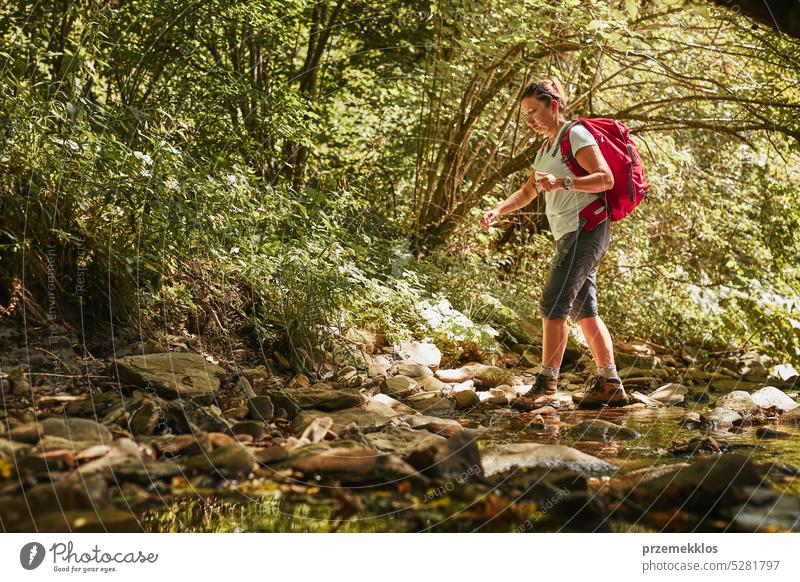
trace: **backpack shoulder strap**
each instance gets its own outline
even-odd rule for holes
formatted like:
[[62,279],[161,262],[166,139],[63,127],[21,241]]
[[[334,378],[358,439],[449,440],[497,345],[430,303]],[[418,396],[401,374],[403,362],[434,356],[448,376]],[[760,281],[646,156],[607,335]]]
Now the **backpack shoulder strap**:
[[563,163],[577,176],[587,175],[588,173],[581,167],[572,153],[571,148],[571,143],[569,137],[571,129],[578,123],[580,123],[580,118],[568,124],[561,135],[560,144],[561,158]]

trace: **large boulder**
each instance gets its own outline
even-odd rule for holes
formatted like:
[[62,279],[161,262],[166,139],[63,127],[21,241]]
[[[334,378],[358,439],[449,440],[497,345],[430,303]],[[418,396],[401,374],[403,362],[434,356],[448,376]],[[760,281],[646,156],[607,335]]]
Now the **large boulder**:
[[220,378],[226,374],[224,369],[208,361],[202,355],[193,353],[176,353],[168,352],[136,356],[129,356],[116,359],[111,365],[112,372],[116,372],[121,382],[134,385],[144,389],[153,389],[160,396],[167,399],[189,398],[201,402],[211,402],[220,386]]
[[796,408],[800,407],[800,405],[778,388],[771,386],[766,386],[752,393],[752,399],[760,409],[775,409],[781,412],[787,412]]
[[735,411],[740,414],[751,414],[759,410],[758,405],[746,391],[737,390],[723,396],[716,401],[716,407]]

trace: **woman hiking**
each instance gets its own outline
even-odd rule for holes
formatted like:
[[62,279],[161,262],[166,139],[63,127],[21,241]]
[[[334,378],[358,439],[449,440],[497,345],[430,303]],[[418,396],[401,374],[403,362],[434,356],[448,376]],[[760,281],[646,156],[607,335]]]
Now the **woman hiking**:
[[[597,374],[583,391],[574,393],[572,399],[580,407],[616,406],[627,404],[627,397],[615,366],[611,335],[598,313],[596,291],[597,266],[609,247],[611,236],[610,220],[600,215],[601,223],[594,218],[585,219],[587,207],[598,200],[603,193],[614,185],[614,177],[593,135],[580,123],[571,124],[563,115],[566,99],[561,83],[556,79],[550,78],[527,86],[522,93],[521,106],[530,127],[546,138],[534,161],[532,174],[525,184],[495,208],[483,214],[479,224],[485,232],[498,216],[516,211],[530,203],[540,191],[544,193],[547,219],[555,241],[556,250],[539,306],[543,322],[542,370],[535,377],[532,390],[514,403],[518,408],[531,409],[556,401],[558,376],[568,337],[567,316],[577,320],[587,341],[597,367]],[[562,160],[560,145],[563,132],[568,128],[572,155],[587,174],[578,178]]]

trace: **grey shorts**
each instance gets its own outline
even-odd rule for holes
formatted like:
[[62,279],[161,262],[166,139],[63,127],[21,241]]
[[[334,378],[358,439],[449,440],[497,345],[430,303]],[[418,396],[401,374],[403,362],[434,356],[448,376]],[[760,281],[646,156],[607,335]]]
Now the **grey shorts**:
[[569,316],[576,320],[597,315],[596,278],[597,266],[609,248],[611,237],[611,227],[608,219],[588,232],[583,232],[583,221],[577,231],[568,234],[557,241],[555,254],[539,306],[541,316],[548,318],[565,318]]

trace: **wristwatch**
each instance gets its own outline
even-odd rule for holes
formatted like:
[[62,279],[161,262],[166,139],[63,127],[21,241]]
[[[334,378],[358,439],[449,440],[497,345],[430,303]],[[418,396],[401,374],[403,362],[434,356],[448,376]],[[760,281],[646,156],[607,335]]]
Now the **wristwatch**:
[[571,176],[568,176],[564,177],[564,185],[565,189],[571,189],[573,184],[573,179]]

